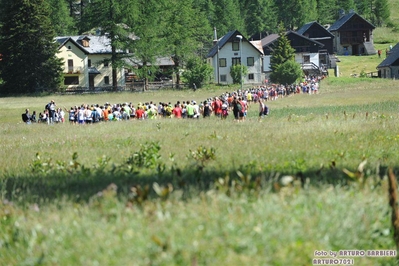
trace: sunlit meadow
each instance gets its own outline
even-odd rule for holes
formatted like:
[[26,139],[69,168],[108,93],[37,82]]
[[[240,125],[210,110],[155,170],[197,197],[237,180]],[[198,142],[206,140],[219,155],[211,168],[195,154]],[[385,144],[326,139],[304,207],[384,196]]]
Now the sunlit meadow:
[[[136,105],[140,102],[203,100],[238,88],[230,87],[192,91],[169,91],[159,92],[4,98],[0,98],[0,141],[2,150],[0,184],[0,265],[304,265],[311,265],[316,251],[396,249],[391,228],[387,191],[386,170],[391,167],[398,176],[399,126],[399,97],[397,81],[330,77],[322,82],[319,95],[299,94],[267,102],[272,113],[260,121],[257,116],[258,104],[251,105],[246,121],[236,123],[231,113],[225,122],[216,118],[193,120],[161,119],[142,121],[122,121],[80,126],[67,123],[54,125],[38,124],[26,125],[21,122],[21,113],[27,108],[40,112],[49,100],[54,99],[59,107],[69,108],[73,105],[130,102]],[[396,258],[352,258],[356,265],[396,265]]]

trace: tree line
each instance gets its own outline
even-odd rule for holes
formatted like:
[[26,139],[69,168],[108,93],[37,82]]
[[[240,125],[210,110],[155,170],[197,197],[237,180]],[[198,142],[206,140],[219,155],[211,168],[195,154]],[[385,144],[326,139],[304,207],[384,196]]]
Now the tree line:
[[[276,33],[280,24],[286,29],[295,29],[310,21],[317,21],[322,24],[332,23],[338,18],[340,9],[347,11],[353,9],[376,25],[389,24],[389,15],[388,0],[235,0],[12,0],[0,0],[0,53],[2,57],[0,65],[1,93],[24,93],[39,90],[51,90],[57,87],[61,80],[61,62],[56,58],[57,44],[53,41],[55,36],[61,36],[93,33],[98,30],[103,34],[107,33],[111,40],[112,50],[111,64],[117,67],[129,60],[133,63],[141,62],[143,66],[139,71],[140,76],[148,80],[156,71],[153,66],[158,56],[170,55],[175,63],[175,71],[179,83],[179,69],[185,65],[201,65],[202,61],[196,59],[204,58],[211,47],[215,27],[219,37],[231,30],[237,29],[248,38],[261,38],[271,33]],[[116,52],[120,49],[129,50],[134,57],[125,58]]]

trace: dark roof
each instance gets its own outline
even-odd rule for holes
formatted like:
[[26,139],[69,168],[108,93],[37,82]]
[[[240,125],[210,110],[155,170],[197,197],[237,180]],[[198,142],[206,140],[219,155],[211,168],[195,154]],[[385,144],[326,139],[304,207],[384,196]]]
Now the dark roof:
[[208,58],[210,57],[214,57],[221,48],[227,43],[232,41],[238,35],[239,35],[243,36],[242,40],[243,42],[245,41],[249,43],[252,46],[260,53],[262,53],[262,51],[259,51],[259,49],[239,32],[238,30],[234,30],[229,32],[221,38],[218,41],[210,50],[206,57]]
[[96,74],[94,75],[101,74],[101,72],[95,67],[89,67],[88,69],[88,73],[91,74]]
[[[319,23],[316,21],[312,21],[314,22],[310,22],[304,25],[298,30],[296,32],[299,34],[304,35],[308,29],[309,30],[312,26],[316,26],[321,28],[325,30],[326,34],[327,34],[332,37],[334,37],[334,35],[323,26]],[[312,38],[311,36],[310,38]]]
[[391,50],[389,53],[388,57],[380,63],[377,67],[378,68],[383,67],[387,67],[392,65],[399,57],[399,43],[397,43]]
[[307,23],[301,27],[301,28],[297,30],[297,34],[298,33],[302,35],[312,26],[314,22],[311,22]]
[[[235,30],[229,32],[217,41],[217,42],[211,49],[206,57],[208,57],[206,58],[212,57],[216,55],[218,51],[219,50],[226,44],[231,37],[232,36],[233,36],[235,32],[239,32]],[[240,35],[242,34],[238,34],[236,35]]]
[[[274,42],[279,38],[279,35],[277,34],[272,34],[266,37],[261,40],[262,44],[262,47],[268,46]],[[312,39],[297,33],[297,32],[292,31],[288,31],[284,34],[287,36],[291,34],[294,35],[298,36],[318,45],[321,47],[322,47],[324,46],[325,45],[317,41],[313,40]]]
[[361,16],[359,15],[355,12],[351,12],[347,14],[338,19],[333,25],[331,25],[328,29],[330,32],[339,30],[341,27],[353,17],[356,16],[363,20],[367,23],[369,24],[372,29],[375,29],[375,26],[369,22]]
[[70,41],[77,47],[85,54],[89,53],[79,44],[73,39],[70,37],[56,37],[56,40],[59,44],[58,50],[59,49],[65,45],[68,41]]

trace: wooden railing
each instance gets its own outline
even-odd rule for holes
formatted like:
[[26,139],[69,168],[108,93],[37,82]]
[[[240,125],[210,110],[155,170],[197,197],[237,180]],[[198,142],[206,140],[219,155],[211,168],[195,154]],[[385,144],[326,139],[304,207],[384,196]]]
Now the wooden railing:
[[131,83],[127,83],[126,85],[117,87],[116,90],[111,86],[97,87],[92,87],[72,86],[65,88],[61,90],[63,94],[89,94],[96,93],[119,92],[124,92],[122,91],[131,92],[137,92],[152,91],[170,89],[183,89],[187,88],[187,84],[181,84],[178,86],[171,82],[149,82],[146,90],[144,82],[133,82]]

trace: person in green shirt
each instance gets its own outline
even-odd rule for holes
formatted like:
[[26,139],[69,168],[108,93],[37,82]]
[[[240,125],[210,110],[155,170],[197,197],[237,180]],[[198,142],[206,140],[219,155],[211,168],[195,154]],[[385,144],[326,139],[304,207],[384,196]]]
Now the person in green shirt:
[[123,112],[122,116],[124,120],[129,120],[130,118],[131,110],[128,104],[126,103],[124,103],[123,106]]
[[195,113],[193,104],[189,102],[188,103],[186,106],[187,112],[187,117],[189,118],[193,118]]

